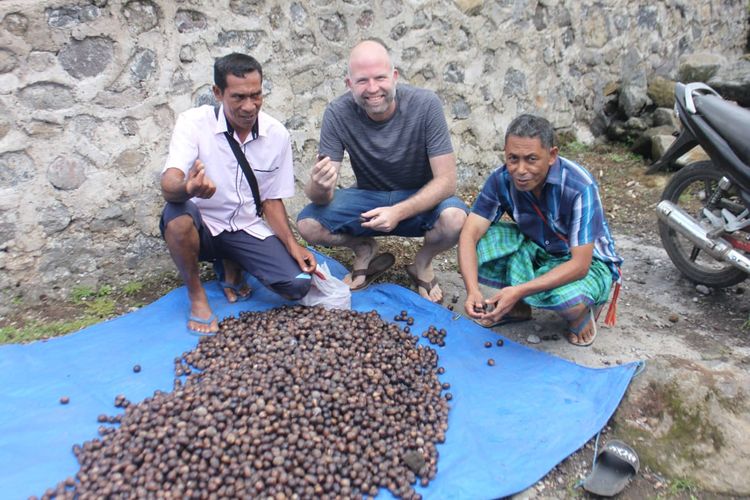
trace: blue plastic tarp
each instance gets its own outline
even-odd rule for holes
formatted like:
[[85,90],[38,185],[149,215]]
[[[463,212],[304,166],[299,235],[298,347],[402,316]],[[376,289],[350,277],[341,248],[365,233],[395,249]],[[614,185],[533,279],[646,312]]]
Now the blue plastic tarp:
[[[411,332],[418,335],[432,325],[448,330],[445,348],[436,348],[445,373],[439,377],[451,384],[449,427],[444,444],[439,445],[438,475],[426,488],[415,488],[426,498],[490,499],[509,495],[528,488],[597,433],[614,413],[639,363],[600,369],[587,368],[506,340],[502,348],[494,344],[501,336],[447,310],[400,286],[384,283],[353,294],[352,308],[363,312],[375,309],[388,321],[405,308],[416,319]],[[0,488],[3,498],[25,498],[42,493],[79,470],[71,447],[98,436],[97,415],[121,412],[113,406],[115,396],[122,394],[135,403],[153,394],[154,390],[171,391],[175,358],[194,348],[198,340],[185,329],[188,304],[186,290],[181,287],[142,309],[66,336],[24,345],[0,346]],[[254,281],[255,293],[250,301],[228,305],[216,283],[206,285],[211,305],[220,318],[235,315],[244,310],[266,310],[286,303]],[[335,261],[327,260],[334,274],[342,276],[346,270]],[[63,395],[71,398],[67,406],[58,402]],[[140,374],[133,371],[135,363],[142,366]],[[494,342],[491,349],[483,347],[487,340]],[[495,366],[487,366],[490,356],[496,361]],[[391,496],[381,489],[381,496]]]

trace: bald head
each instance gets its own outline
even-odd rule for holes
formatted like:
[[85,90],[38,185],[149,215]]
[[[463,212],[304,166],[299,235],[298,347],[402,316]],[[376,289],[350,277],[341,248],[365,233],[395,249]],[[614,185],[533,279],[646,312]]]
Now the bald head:
[[393,115],[396,109],[395,92],[398,73],[393,67],[386,48],[379,41],[367,40],[356,45],[351,51],[346,83],[351,92],[356,104],[364,110],[370,118],[376,121],[383,121]]
[[394,70],[387,50],[383,44],[373,40],[366,40],[359,43],[351,50],[348,67],[348,74],[351,78],[353,71],[362,66],[383,65],[388,67],[390,71]]

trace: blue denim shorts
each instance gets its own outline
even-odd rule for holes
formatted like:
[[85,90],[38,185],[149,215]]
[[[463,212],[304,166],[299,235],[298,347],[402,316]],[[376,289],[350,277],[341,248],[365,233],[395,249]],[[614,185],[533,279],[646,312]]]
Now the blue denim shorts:
[[453,207],[459,208],[468,214],[468,209],[464,202],[455,196],[445,199],[432,209],[400,222],[392,232],[386,233],[362,227],[360,219],[361,214],[378,207],[392,206],[414,195],[419,190],[381,191],[364,190],[353,188],[335,190],[333,201],[326,205],[309,204],[298,214],[297,221],[311,217],[333,234],[346,234],[359,237],[393,235],[397,236],[414,237],[422,236],[433,228],[443,210]]

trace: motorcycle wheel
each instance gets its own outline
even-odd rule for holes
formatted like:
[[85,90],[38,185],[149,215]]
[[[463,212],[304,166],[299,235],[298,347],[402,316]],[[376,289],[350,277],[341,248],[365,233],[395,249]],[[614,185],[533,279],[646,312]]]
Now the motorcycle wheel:
[[[747,278],[747,274],[728,263],[716,260],[685,237],[659,219],[658,224],[661,241],[671,260],[681,273],[695,282],[716,288],[722,288],[735,285]],[[670,201],[679,206],[705,227],[711,226],[702,211],[718,187],[718,183],[723,175],[709,160],[689,164],[681,169],[672,176],[663,193],[661,199]],[[744,208],[735,188],[733,188],[721,200],[718,207],[714,207],[713,213],[719,214],[721,208],[726,208],[736,215]]]

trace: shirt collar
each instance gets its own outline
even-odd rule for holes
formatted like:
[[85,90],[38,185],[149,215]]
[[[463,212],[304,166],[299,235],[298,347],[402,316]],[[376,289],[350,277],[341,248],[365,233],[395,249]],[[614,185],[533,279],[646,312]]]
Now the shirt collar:
[[551,165],[546,178],[545,184],[555,184],[560,185],[562,182],[562,168],[561,159],[558,154],[556,161]]
[[[251,140],[257,139],[259,136],[268,137],[269,121],[262,119],[264,114],[263,112],[259,112],[257,118],[250,135]],[[215,134],[222,134],[228,131],[228,124],[224,114],[223,105],[220,105],[215,129]]]

